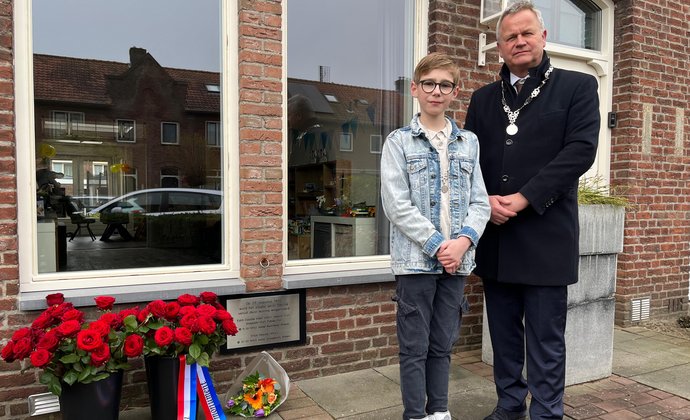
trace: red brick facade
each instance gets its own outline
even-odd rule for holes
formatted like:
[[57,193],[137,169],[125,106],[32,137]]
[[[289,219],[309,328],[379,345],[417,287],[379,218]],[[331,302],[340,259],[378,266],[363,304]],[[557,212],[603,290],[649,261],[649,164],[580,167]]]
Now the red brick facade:
[[[624,0],[616,2],[612,112],[617,112],[618,124],[612,131],[611,183],[634,203],[626,215],[624,252],[619,256],[616,318],[618,324],[630,323],[630,299],[651,296],[652,317],[688,312],[688,269],[690,257],[690,122],[690,91],[689,48],[690,5],[680,2],[636,1]],[[283,121],[285,109],[283,90],[283,2],[276,0],[239,0],[239,80],[240,274],[249,291],[276,290],[282,286],[284,207]],[[307,345],[270,350],[295,380],[396,363],[395,307],[391,299],[393,283],[308,289],[307,294]],[[0,13],[0,341],[8,338],[16,327],[29,324],[32,314],[18,311],[17,195],[14,124],[13,1],[1,0]],[[431,0],[429,6],[429,51],[446,51],[456,56],[463,71],[460,99],[454,104],[453,116],[462,123],[470,92],[495,78],[498,64],[477,67],[478,33],[494,31],[478,23],[480,0]],[[28,395],[45,392],[34,369],[20,375],[18,363],[10,364],[0,362],[0,418],[26,418]],[[473,310],[464,317],[460,347],[475,348],[481,344],[481,282],[472,277],[466,289]],[[254,352],[213,358],[212,367],[217,388],[222,392]],[[126,378],[122,402],[133,407],[146,403],[145,375],[138,360]],[[487,63],[497,63],[496,51],[488,53]]]

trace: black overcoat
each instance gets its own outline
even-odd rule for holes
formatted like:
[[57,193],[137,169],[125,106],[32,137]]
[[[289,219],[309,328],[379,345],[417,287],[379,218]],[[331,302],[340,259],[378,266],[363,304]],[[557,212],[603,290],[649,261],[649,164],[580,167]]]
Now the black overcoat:
[[566,285],[578,282],[579,230],[577,199],[578,178],[591,167],[595,157],[600,126],[599,104],[596,78],[582,73],[555,68],[537,97],[520,111],[517,121],[518,131],[515,135],[507,135],[508,118],[502,107],[502,88],[507,103],[513,111],[522,105],[533,90],[538,87],[551,63],[545,52],[541,64],[529,71],[530,75],[518,97],[510,84],[510,73],[504,64],[500,80],[485,86],[474,92],[468,109],[465,128],[477,134],[480,145],[480,163],[489,195],[508,195],[519,191],[531,204],[516,216],[500,226],[489,223],[478,244],[475,274],[487,280],[534,285]]

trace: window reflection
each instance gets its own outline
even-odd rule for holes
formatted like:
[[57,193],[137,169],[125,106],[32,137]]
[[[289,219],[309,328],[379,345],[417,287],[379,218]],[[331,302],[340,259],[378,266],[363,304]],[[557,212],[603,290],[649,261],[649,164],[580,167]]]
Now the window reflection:
[[[288,175],[289,259],[300,259],[380,255],[388,253],[388,222],[380,207],[380,153],[382,140],[394,129],[406,124],[411,117],[411,100],[408,94],[410,75],[413,69],[413,21],[414,2],[410,0],[353,0],[345,1],[289,0],[288,5],[288,130],[289,168]],[[356,20],[356,27],[348,24]]]
[[197,1],[163,0],[110,2],[102,0],[33,0],[35,143],[36,147],[38,235],[38,259],[52,254],[59,257],[39,264],[39,272],[74,271],[221,263],[222,171],[220,149],[220,0]]
[[542,13],[548,33],[548,41],[584,49],[601,50],[602,16],[600,7],[590,0],[534,0],[535,5]]

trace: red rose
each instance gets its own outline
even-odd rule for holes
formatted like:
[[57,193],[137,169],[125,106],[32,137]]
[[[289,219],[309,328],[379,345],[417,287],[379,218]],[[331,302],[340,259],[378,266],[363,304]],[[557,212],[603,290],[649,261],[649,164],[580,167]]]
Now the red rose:
[[108,296],[101,296],[94,298],[97,307],[101,310],[111,310],[115,301],[115,298]]
[[57,327],[55,329],[59,337],[71,337],[78,333],[81,329],[81,325],[79,321],[75,320],[67,320],[61,324]]
[[108,344],[103,343],[91,352],[91,365],[96,367],[105,365],[110,358],[110,350]]
[[13,341],[17,341],[24,338],[31,338],[32,336],[32,332],[30,328],[26,327],[18,330],[14,332],[11,338]]
[[222,322],[222,327],[224,331],[227,335],[233,335],[233,336],[237,334],[238,330],[233,320],[226,320]]
[[212,292],[206,291],[207,292],[203,292],[200,294],[200,298],[203,303],[211,304],[217,301],[218,298],[216,294]]
[[146,308],[145,308],[138,312],[137,316],[137,320],[141,323],[145,322],[149,316],[150,315],[150,311]]
[[136,317],[139,313],[139,309],[140,308],[137,307],[133,308],[125,309],[121,311],[120,311],[118,315],[122,323],[126,317],[130,315],[134,315]]
[[196,296],[188,294],[184,294],[179,296],[177,300],[178,302],[181,306],[186,306],[190,305],[194,306],[198,305],[200,299]]
[[56,329],[51,330],[38,340],[36,347],[38,349],[44,349],[50,352],[52,352],[56,350],[60,344],[60,338],[57,333]]
[[167,346],[173,342],[174,336],[173,330],[167,326],[163,326],[155,332],[154,339],[158,346],[163,347]]
[[31,326],[38,329],[45,329],[51,326],[56,322],[56,318],[55,318],[50,314],[46,312],[43,312],[34,320]]
[[160,318],[165,316],[165,312],[166,304],[163,300],[154,300],[147,305],[148,310],[155,316]]
[[64,295],[61,293],[53,293],[55,294],[50,294],[46,296],[46,298],[47,306],[50,307],[56,305],[62,304],[64,301]]
[[197,323],[198,317],[195,312],[194,314],[190,314],[183,316],[180,320],[180,325],[187,328],[194,333],[199,331]]
[[206,335],[210,335],[214,333],[216,329],[216,322],[210,317],[206,316],[202,316],[198,318],[197,324],[200,332]]
[[179,327],[174,330],[175,341],[183,345],[188,346],[192,344],[192,334],[190,330],[184,327]]
[[211,305],[207,304],[202,304],[196,308],[197,313],[201,316],[205,316],[214,317],[214,316],[217,311],[217,309]]
[[193,306],[182,306],[180,308],[178,316],[181,317],[183,317],[190,314],[196,314],[196,308]]
[[13,349],[13,354],[16,360],[20,360],[25,358],[29,356],[32,350],[32,344],[31,339],[27,338],[22,339],[14,342]]
[[233,319],[231,315],[228,311],[223,309],[218,309],[220,310],[217,310],[214,316],[214,318],[218,321],[232,320]]
[[91,329],[81,330],[77,335],[77,348],[90,352],[95,350],[100,347],[103,343],[102,337],[99,331]]
[[110,332],[111,328],[109,324],[101,320],[96,320],[98,321],[91,322],[88,327],[89,329],[97,331],[101,336],[102,337],[107,337]]
[[64,312],[62,316],[62,321],[75,320],[79,322],[80,323],[82,323],[84,319],[84,314],[82,311],[75,309],[72,308]]
[[13,341],[9,341],[2,350],[1,355],[2,359],[9,363],[13,362],[15,360],[13,347],[14,349],[14,343]]
[[125,356],[130,357],[137,357],[141,355],[143,351],[144,341],[142,337],[136,334],[133,334],[126,337],[123,347],[123,352]]
[[118,314],[116,314],[111,312],[107,312],[102,314],[99,318],[99,320],[103,322],[116,329],[120,327],[122,323],[122,321]]
[[63,303],[50,307],[45,311],[49,313],[54,317],[57,318],[62,318],[65,312],[74,308],[72,304],[68,302],[63,302]]
[[48,350],[39,348],[30,355],[30,359],[31,363],[34,367],[41,368],[45,366],[51,361],[52,355]]
[[166,319],[171,321],[175,320],[177,316],[180,312],[180,305],[176,302],[170,302],[166,304],[165,311],[165,315],[164,315]]

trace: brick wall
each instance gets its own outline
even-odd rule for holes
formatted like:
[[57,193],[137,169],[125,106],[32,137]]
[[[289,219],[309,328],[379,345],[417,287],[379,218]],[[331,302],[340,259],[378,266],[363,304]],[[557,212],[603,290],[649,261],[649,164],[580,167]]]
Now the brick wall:
[[616,318],[617,324],[630,325],[630,300],[650,296],[652,317],[682,313],[687,313],[690,219],[689,125],[690,79],[687,23],[690,18],[690,7],[687,3],[625,0],[616,2],[615,17],[613,112],[618,114],[618,126],[612,130],[612,146],[611,171],[612,185],[629,198],[633,205],[626,213],[624,252],[619,256],[617,289]]
[[[17,241],[16,174],[14,123],[14,96],[12,17],[12,1],[0,1],[0,201],[0,343],[12,333],[7,328],[23,324],[25,320],[16,313],[17,303],[16,298],[18,291],[18,264]],[[19,376],[16,372],[16,367],[8,365],[3,362],[0,365],[0,401],[7,401],[22,393],[17,387],[32,387],[36,389],[45,389],[34,375]],[[9,407],[2,403],[0,407],[0,417],[5,417],[9,412]]]
[[239,100],[240,122],[239,127],[240,181],[241,277],[246,280],[248,292],[281,288],[282,265],[284,261],[282,253],[283,200],[282,119],[283,112],[282,95],[282,5],[280,1],[256,1],[242,0],[239,4],[239,74],[240,96]]

